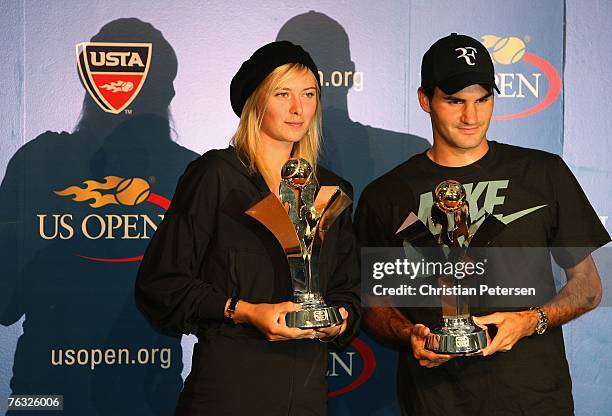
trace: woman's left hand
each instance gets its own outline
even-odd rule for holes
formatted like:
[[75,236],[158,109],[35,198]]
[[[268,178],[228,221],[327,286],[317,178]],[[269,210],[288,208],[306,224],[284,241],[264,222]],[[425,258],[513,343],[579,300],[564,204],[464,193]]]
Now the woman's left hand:
[[342,324],[331,327],[324,328],[320,328],[315,330],[315,337],[323,341],[331,340],[344,332],[347,328],[347,319],[349,315],[348,311],[344,307],[340,307],[339,311],[343,320]]

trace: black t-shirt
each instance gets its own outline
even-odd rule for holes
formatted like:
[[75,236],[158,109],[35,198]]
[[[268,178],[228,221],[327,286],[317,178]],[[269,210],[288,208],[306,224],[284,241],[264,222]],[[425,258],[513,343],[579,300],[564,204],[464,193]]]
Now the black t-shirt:
[[[472,222],[481,217],[485,211],[495,216],[507,226],[494,240],[494,245],[505,247],[550,247],[554,258],[564,269],[575,265],[596,248],[611,240],[574,176],[559,156],[548,153],[489,141],[489,150],[480,160],[467,166],[454,168],[437,165],[422,152],[373,182],[364,190],[356,213],[355,226],[363,247],[402,247],[402,240],[394,234],[412,211],[427,225],[433,201],[432,190],[442,181],[452,179],[461,182],[466,190]],[[518,342],[512,351],[487,357],[459,357],[433,369],[421,368],[407,348],[401,349],[398,373],[399,396],[404,414],[413,414],[530,414],[573,414],[571,383],[566,361],[561,328],[551,328],[544,335],[527,337]],[[541,291],[554,295],[554,280],[548,256],[539,275],[514,273]],[[413,322],[434,325],[442,312],[435,308],[401,308],[402,313]]]

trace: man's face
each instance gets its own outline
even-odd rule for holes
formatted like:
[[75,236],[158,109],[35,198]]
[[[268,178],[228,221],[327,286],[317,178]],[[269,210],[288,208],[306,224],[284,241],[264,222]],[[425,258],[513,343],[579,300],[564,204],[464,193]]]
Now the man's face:
[[466,150],[478,148],[485,141],[493,110],[494,99],[492,93],[480,85],[476,84],[467,87],[453,94],[446,94],[439,88],[435,88],[433,97],[429,99],[420,88],[418,92],[420,105],[424,111],[430,113],[433,129],[434,143],[443,146]]

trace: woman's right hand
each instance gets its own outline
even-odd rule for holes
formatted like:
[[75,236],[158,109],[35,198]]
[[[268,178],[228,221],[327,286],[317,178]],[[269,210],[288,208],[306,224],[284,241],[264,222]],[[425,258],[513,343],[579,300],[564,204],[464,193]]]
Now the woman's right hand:
[[297,328],[292,328],[287,326],[285,320],[285,315],[289,312],[300,310],[300,305],[292,302],[286,302],[274,304],[263,303],[255,304],[240,300],[237,304],[233,319],[237,323],[247,323],[257,328],[269,341],[277,341],[308,338],[313,340],[316,336],[316,332],[312,329],[305,330]]

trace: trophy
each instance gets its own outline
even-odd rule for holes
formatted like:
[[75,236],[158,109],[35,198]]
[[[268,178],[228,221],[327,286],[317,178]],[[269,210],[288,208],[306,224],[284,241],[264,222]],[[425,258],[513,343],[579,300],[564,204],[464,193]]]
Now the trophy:
[[[466,199],[466,193],[462,184],[454,180],[447,180],[440,183],[433,192],[433,205],[431,209],[431,225],[440,232],[435,237],[426,225],[421,222],[413,212],[408,216],[396,234],[404,240],[405,244],[417,248],[438,247],[438,250],[431,250],[427,253],[433,253],[436,260],[444,259],[451,262],[474,262],[468,247],[487,247],[506,225],[487,212],[475,222],[471,223],[469,205]],[[473,322],[467,296],[459,294],[447,295],[442,292],[441,298],[442,310],[442,326],[431,331],[425,342],[425,349],[441,354],[464,354],[477,352],[487,346],[487,333]],[[438,276],[438,285],[446,288],[457,285],[457,277],[450,275]]]
[[293,301],[301,305],[301,310],[287,313],[285,318],[287,326],[305,329],[335,326],[343,321],[338,307],[326,305],[319,290],[318,258],[325,235],[339,215],[352,203],[351,199],[337,186],[319,186],[308,161],[301,158],[288,159],[281,170],[280,199],[274,194],[269,195],[246,211],[246,214],[254,218],[262,224],[276,237],[286,254],[291,276],[293,295]]

